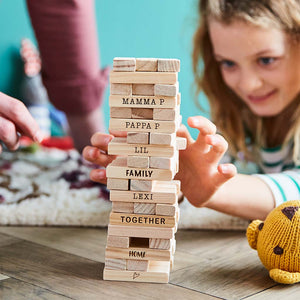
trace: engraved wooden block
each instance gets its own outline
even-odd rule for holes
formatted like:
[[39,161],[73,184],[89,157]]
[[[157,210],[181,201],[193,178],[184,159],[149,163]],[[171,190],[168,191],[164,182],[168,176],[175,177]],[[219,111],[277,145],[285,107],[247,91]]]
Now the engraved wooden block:
[[[176,138],[176,134],[174,133],[168,133],[170,134],[162,133],[150,133],[150,135],[149,144],[158,145],[170,145],[170,146],[175,144]],[[166,155],[162,155],[160,156],[164,156]]]
[[129,180],[127,179],[109,178],[107,178],[107,189],[112,190],[129,190]]
[[170,239],[151,238],[150,238],[149,241],[149,248],[156,249],[160,249],[167,250],[171,249],[172,244],[172,240]]
[[127,142],[129,144],[149,144],[149,133],[141,132],[128,132],[127,137],[126,143]]
[[128,156],[127,159],[127,165],[128,167],[139,168],[149,168],[149,157],[141,156]]
[[180,70],[180,60],[176,59],[158,59],[158,72],[179,72]]
[[127,157],[117,157],[112,163],[107,166],[106,171],[107,178],[115,178],[128,179],[147,180],[151,181],[156,180],[161,180],[165,181],[172,180],[175,175],[175,170],[156,169],[152,169],[134,168],[127,167]]
[[154,215],[156,211],[156,204],[138,203],[136,203],[138,202],[134,203],[134,213],[137,214],[143,214]]
[[176,132],[180,125],[180,122],[174,121],[160,121],[152,120],[130,119],[132,120],[124,119],[110,119],[109,124],[109,129],[112,130],[120,131],[139,132],[154,132],[171,133]]
[[175,217],[169,216],[147,215],[145,215],[139,214],[141,215],[122,213],[117,213],[111,212],[110,215],[110,225],[131,226],[151,227],[170,228],[175,228],[175,226],[176,222]]
[[175,156],[171,158],[163,157],[150,157],[149,162],[150,169],[151,168],[163,169],[170,170],[176,170],[176,165]]
[[158,215],[171,216],[175,216],[176,212],[178,206],[176,205],[160,204],[156,204],[156,214]]
[[[122,138],[116,137],[109,143],[108,148],[108,154],[113,155],[124,155],[125,152],[127,155],[144,156],[157,156],[172,157],[176,153],[175,146],[162,145],[158,145],[152,144],[154,145],[144,144],[132,144],[128,143],[128,138],[132,132],[128,132],[127,138]],[[158,142],[163,141],[155,138]],[[170,138],[166,136],[166,141]],[[140,133],[148,135],[148,133]],[[175,140],[175,133],[174,135],[174,142]],[[130,142],[132,142],[131,137],[130,138]],[[164,134],[162,137],[163,138]],[[145,140],[146,142],[146,137]]]
[[177,109],[163,109],[157,108],[159,109],[154,108],[156,109],[153,109],[153,120],[167,120],[171,121],[176,119],[179,115],[179,110]]
[[151,191],[153,187],[154,183],[154,181],[150,180],[138,180],[132,179],[130,182],[130,190],[133,191]]
[[152,238],[172,239],[173,238],[175,233],[175,229],[173,228],[157,227],[153,227],[139,226],[139,224],[135,225],[137,226],[115,225],[109,224],[108,227],[108,235],[127,236],[133,237]]
[[151,108],[131,108],[131,118],[134,119],[142,119],[146,120],[147,119],[152,120],[153,118],[153,109]]
[[134,58],[116,57],[113,61],[113,71],[118,72],[120,71],[125,72],[134,72],[136,68],[136,59]]
[[112,202],[112,212],[129,213],[133,213],[134,211],[134,203],[132,202],[114,202],[116,201]]
[[136,96],[114,95],[110,95],[109,98],[109,106],[114,107],[146,108],[174,108],[178,106],[178,99],[180,99],[179,94],[177,94],[177,97],[157,96]]
[[148,96],[154,96],[154,84],[133,84],[132,87],[132,95],[137,96],[135,95]]
[[110,94],[113,95],[131,95],[132,93],[132,84],[127,84],[111,83],[110,88]]
[[126,260],[125,259],[107,258],[105,260],[105,267],[106,269],[115,270],[126,270],[127,264]]
[[125,248],[129,248],[130,243],[130,239],[129,237],[119,236],[112,236],[108,235],[107,238],[107,247],[114,247]]
[[110,76],[110,83],[114,83],[147,84],[163,84],[172,85],[176,83],[178,79],[178,73],[174,72],[160,72],[162,73],[156,72],[121,72],[111,71]]
[[155,72],[157,71],[158,59],[154,58],[137,58],[136,61],[136,71],[146,71]]
[[178,84],[172,84],[174,85],[166,84],[155,84],[154,89],[154,95],[157,96],[176,96],[178,92]]
[[186,138],[180,137],[176,137],[176,146],[177,150],[185,150],[187,145],[187,141]]
[[132,114],[132,110],[131,108],[121,107],[123,108],[117,107],[111,107],[110,110],[110,116],[111,118],[115,118],[130,119]]
[[127,261],[127,270],[132,271],[144,271],[144,272],[148,271],[148,269],[149,261],[145,260],[136,260],[130,259],[128,260]]
[[111,270],[104,268],[103,277],[104,280],[116,280],[120,281],[139,282],[165,283],[168,283],[169,279],[170,267],[170,262],[166,261],[150,261],[147,272],[137,271],[127,271]]

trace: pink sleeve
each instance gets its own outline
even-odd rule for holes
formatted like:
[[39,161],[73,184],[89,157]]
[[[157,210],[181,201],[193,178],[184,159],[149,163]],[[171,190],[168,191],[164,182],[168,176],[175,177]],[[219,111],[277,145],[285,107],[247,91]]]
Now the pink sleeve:
[[27,0],[28,9],[38,42],[42,60],[42,73],[43,81],[47,89],[51,101],[57,108],[62,110],[69,114],[82,114],[90,112],[98,107],[101,103],[107,82],[107,72],[100,71],[99,66],[100,65],[94,9],[94,0]]

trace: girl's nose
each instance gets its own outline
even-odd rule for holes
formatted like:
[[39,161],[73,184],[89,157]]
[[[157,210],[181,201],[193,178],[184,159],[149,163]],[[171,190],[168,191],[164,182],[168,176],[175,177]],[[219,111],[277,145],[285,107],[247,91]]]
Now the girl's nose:
[[246,94],[250,94],[258,89],[262,87],[263,82],[262,78],[256,72],[250,71],[244,71],[243,73],[242,71],[238,82],[238,87],[242,92]]

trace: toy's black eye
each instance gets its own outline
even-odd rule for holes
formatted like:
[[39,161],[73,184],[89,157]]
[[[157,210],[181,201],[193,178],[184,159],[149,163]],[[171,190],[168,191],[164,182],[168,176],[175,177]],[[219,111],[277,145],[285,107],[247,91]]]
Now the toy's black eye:
[[258,226],[259,231],[261,231],[263,229],[264,223],[263,221],[262,224],[261,222]]
[[282,248],[277,245],[276,248],[275,246],[273,250],[274,254],[278,255],[282,255],[284,251],[283,248]]

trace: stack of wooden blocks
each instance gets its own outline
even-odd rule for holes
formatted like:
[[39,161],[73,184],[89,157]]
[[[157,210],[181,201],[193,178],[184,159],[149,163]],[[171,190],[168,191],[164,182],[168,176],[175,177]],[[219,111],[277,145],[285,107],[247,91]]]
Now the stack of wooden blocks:
[[109,144],[107,153],[118,157],[107,167],[108,186],[112,208],[108,230],[104,275],[104,280],[113,280],[151,282],[168,282],[170,270],[172,266],[176,244],[175,237],[179,217],[178,196],[180,192],[180,182],[173,179],[178,170],[178,151],[186,148],[186,139],[176,137],[176,132],[181,123],[180,108],[180,94],[178,90],[178,74],[180,67],[180,61],[176,59],[132,58],[115,58],[113,64],[113,70],[110,75],[111,93],[109,101],[111,110],[109,127],[111,131],[127,132],[127,137],[115,137]]

